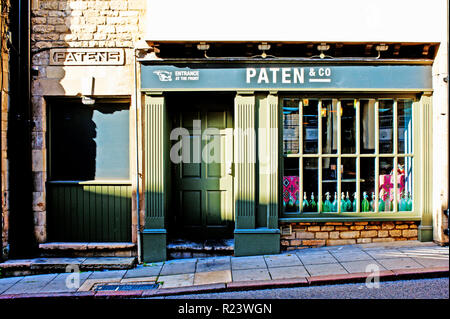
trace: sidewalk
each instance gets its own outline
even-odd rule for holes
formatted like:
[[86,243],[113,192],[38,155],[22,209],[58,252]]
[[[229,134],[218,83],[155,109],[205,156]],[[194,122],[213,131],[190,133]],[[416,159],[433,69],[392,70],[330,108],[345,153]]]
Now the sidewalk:
[[277,255],[271,255],[244,257],[215,257],[171,260],[164,262],[139,265],[132,269],[80,272],[79,286],[72,288],[66,286],[66,277],[74,275],[69,273],[56,273],[40,275],[4,278],[0,279],[0,299],[40,297],[97,297],[101,298],[120,297],[148,297],[177,294],[214,292],[247,289],[256,289],[351,282],[366,282],[368,275],[374,275],[374,271],[379,271],[380,280],[389,280],[430,277],[449,277],[449,246],[442,247],[432,243],[421,243],[416,241],[404,242],[339,246],[306,249],[288,252]]

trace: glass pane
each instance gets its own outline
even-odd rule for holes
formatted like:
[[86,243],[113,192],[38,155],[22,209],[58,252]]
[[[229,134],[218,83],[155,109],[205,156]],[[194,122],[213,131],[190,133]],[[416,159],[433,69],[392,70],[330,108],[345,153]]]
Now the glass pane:
[[284,163],[283,186],[283,206],[285,212],[299,212],[300,197],[299,196],[299,158],[284,158]]
[[283,144],[284,154],[298,154],[299,152],[299,99],[283,99]]
[[398,153],[413,153],[413,138],[412,115],[412,100],[399,100],[397,108],[398,112]]
[[360,208],[360,212],[373,212],[375,205],[375,177],[374,179],[375,173],[375,158],[364,158],[364,157],[360,159],[360,188],[361,192],[360,197],[361,204]]
[[375,100],[360,100],[360,149],[360,154],[373,154],[375,151]]
[[393,170],[393,158],[379,158],[379,180],[378,184],[379,190],[379,204],[378,208],[380,212],[387,211],[393,211],[392,203],[394,196],[394,190],[393,177],[394,179]]
[[318,152],[318,100],[303,99],[303,152],[309,154]]
[[322,126],[322,153],[327,154],[336,154],[337,152],[337,100],[322,100],[321,114]]
[[379,100],[379,143],[380,153],[393,153],[393,100]]
[[341,172],[342,170],[341,179],[341,199],[340,203],[341,207],[341,212],[356,212],[356,165],[356,158],[347,158],[343,157],[341,160]]
[[337,158],[322,158],[322,192],[324,195],[324,202],[322,212],[337,212],[339,198],[337,194]]
[[398,158],[398,194],[397,198],[399,202],[398,205],[398,211],[412,211],[413,205],[413,192],[412,194],[413,189],[412,185],[413,181],[413,177],[412,162],[413,160],[410,156],[405,158]]
[[52,106],[50,123],[51,129],[50,143],[51,147],[51,171],[53,180],[72,180],[77,181],[105,179],[129,179],[129,114],[128,105],[97,105],[89,107],[76,103],[65,102],[64,104]]
[[341,100],[341,148],[343,154],[354,154],[356,151],[356,104],[357,100]]
[[304,190],[302,206],[302,212],[318,212],[318,206],[317,204],[318,200],[318,158],[303,158],[303,186]]

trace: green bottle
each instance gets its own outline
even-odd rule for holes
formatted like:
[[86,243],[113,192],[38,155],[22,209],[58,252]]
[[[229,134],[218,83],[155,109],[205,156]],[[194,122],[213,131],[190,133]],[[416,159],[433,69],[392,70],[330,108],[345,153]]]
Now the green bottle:
[[312,193],[311,198],[310,204],[310,208],[311,212],[317,212],[317,205],[315,201],[314,200],[314,193]]
[[375,195],[373,191],[372,194],[370,204],[370,208],[368,209],[372,212],[375,211]]
[[378,211],[381,212],[385,210],[385,203],[383,199],[383,197],[380,193],[380,197],[378,207]]
[[290,194],[289,204],[288,202],[288,207],[290,211],[294,210],[294,201],[292,196]]
[[368,200],[367,201],[368,196],[367,196],[366,192],[363,192],[363,200],[361,204],[361,211],[364,212],[369,212],[370,210],[370,204]]
[[408,192],[408,197],[406,201],[406,211],[412,211],[412,207],[413,203],[412,202],[411,194],[412,193]]
[[357,203],[356,200],[356,193],[357,192],[353,193],[354,201],[353,199],[352,207],[352,211],[355,212],[356,212]]
[[309,210],[309,204],[306,196],[306,192],[304,192],[304,199],[302,205],[302,211],[304,212],[308,212]]
[[341,194],[341,199],[340,206],[341,212],[346,212],[347,206],[345,199],[345,196],[343,191]]
[[403,192],[398,206],[398,211],[406,211],[407,207],[406,195],[405,192]]
[[295,202],[295,211],[299,211],[299,207],[300,205],[298,197],[297,196],[297,200]]
[[346,192],[346,211],[348,212],[352,212],[352,204],[350,200],[349,194],[350,193]]
[[337,212],[338,210],[337,192],[335,192],[334,196],[334,200],[331,207],[332,211],[331,209],[332,212]]
[[328,191],[325,195],[326,197],[326,199],[323,206],[323,212],[331,212],[332,210],[332,203],[328,200],[330,199],[330,195]]

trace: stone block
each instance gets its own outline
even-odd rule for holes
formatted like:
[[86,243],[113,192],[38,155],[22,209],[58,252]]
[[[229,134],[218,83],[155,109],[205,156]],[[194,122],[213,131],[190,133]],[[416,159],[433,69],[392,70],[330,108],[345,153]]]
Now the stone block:
[[330,226],[341,226],[344,224],[340,222],[327,222],[323,225]]
[[381,229],[381,226],[379,225],[369,225],[365,226],[365,229],[368,230],[377,230]]
[[301,240],[297,239],[293,239],[295,240],[291,240],[290,243],[291,246],[297,246],[301,245]]
[[315,234],[315,238],[318,239],[328,239],[329,237],[329,236],[328,232],[316,232]]
[[350,226],[350,230],[362,230],[366,227],[363,226]]
[[339,236],[340,232],[338,231],[333,231],[335,232],[330,232],[329,234],[329,238],[332,239],[339,239]]
[[349,227],[347,226],[337,226],[336,225],[335,230],[340,231],[344,231],[349,230]]
[[389,231],[387,230],[379,230],[378,233],[378,237],[382,238],[390,236],[389,235]]
[[358,238],[357,240],[357,244],[363,244],[370,243],[372,242],[372,238]]
[[368,222],[356,222],[353,224],[359,226],[364,225],[362,226],[368,225]]
[[312,239],[314,238],[314,234],[313,232],[299,231],[300,232],[295,232],[297,240],[298,239]]
[[383,223],[381,228],[384,230],[390,230],[395,228],[395,224],[392,222],[387,222]]
[[373,243],[386,242],[394,242],[395,240],[394,238],[388,237],[386,238],[373,238],[372,241]]
[[303,240],[302,244],[306,246],[324,246],[326,242],[325,240]]
[[393,237],[400,237],[402,235],[402,231],[400,230],[390,230],[389,233],[390,236]]
[[321,227],[321,231],[332,231],[334,230],[334,226],[332,226],[326,225],[328,226],[323,226]]
[[358,238],[360,236],[360,232],[358,231],[344,231],[340,233],[340,238],[345,239],[349,239]]
[[410,237],[414,237],[418,236],[418,230],[416,229],[406,229],[402,230],[402,236],[405,237],[409,238]]
[[55,29],[56,28],[52,25],[33,25],[32,28],[32,32],[37,33],[46,33],[53,32]]
[[320,231],[320,226],[309,226],[308,229],[308,231]]
[[[33,192],[32,206],[33,211],[37,212],[41,212],[45,211],[46,207],[45,202],[45,193],[43,192]],[[45,219],[43,223],[35,223],[35,225],[45,225]]]
[[375,230],[370,230],[366,231],[361,231],[361,237],[366,238],[373,237],[377,237],[377,231]]
[[326,243],[328,246],[345,245],[356,244],[356,239],[330,239],[326,241]]
[[399,224],[401,225],[397,225],[396,224],[395,229],[407,229],[410,227],[406,224]]

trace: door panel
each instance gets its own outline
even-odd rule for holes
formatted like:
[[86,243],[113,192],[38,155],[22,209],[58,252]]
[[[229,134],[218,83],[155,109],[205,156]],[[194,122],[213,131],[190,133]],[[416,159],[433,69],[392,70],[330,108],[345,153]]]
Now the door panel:
[[[173,203],[177,229],[186,235],[200,235],[204,237],[223,237],[231,234],[234,226],[233,202],[233,180],[232,171],[227,170],[233,157],[232,104],[227,105],[211,99],[207,101],[196,101],[188,104],[184,99],[182,105],[174,116],[173,126],[187,129],[190,134],[188,147],[184,143],[180,154],[184,155],[183,151],[188,150],[190,163],[173,164],[173,179],[174,191],[179,202]],[[195,129],[201,129],[201,136],[191,137]],[[200,127],[194,127],[193,120],[201,120]],[[191,162],[197,160],[196,164]]]

